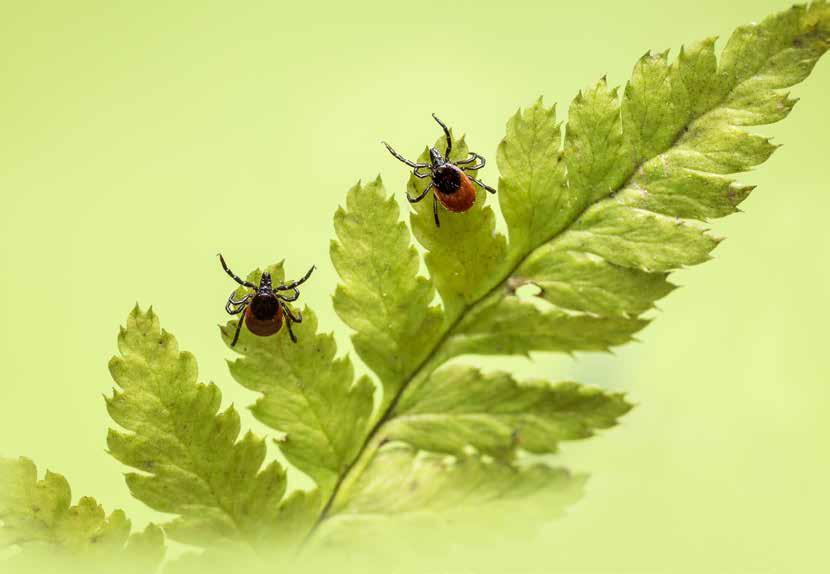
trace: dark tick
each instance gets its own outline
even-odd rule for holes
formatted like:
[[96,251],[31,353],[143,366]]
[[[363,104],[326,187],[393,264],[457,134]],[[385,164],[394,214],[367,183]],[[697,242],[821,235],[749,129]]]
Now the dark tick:
[[476,194],[474,183],[489,192],[495,194],[496,190],[467,174],[466,171],[476,171],[484,167],[486,163],[485,158],[471,151],[468,158],[455,162],[450,161],[452,141],[449,129],[434,113],[433,117],[443,130],[446,138],[446,151],[443,156],[435,146],[429,150],[430,163],[417,163],[404,158],[387,143],[382,142],[393,156],[413,169],[413,175],[419,179],[430,178],[430,182],[426,189],[416,197],[411,197],[407,191],[407,198],[410,203],[420,202],[433,188],[433,213],[436,226],[440,227],[438,208],[439,201],[448,210],[454,212],[464,212],[470,209],[475,202]]
[[[314,270],[314,266],[299,280],[273,288],[270,273],[264,272],[261,277],[259,286],[241,279],[230,270],[221,254],[219,254],[221,264],[225,272],[239,284],[252,290],[240,299],[234,299],[235,291],[229,296],[225,309],[229,314],[234,315],[244,314],[244,319],[240,317],[231,345],[237,344],[243,322],[247,326],[249,331],[255,335],[265,337],[273,335],[279,331],[283,323],[284,319],[292,342],[298,342],[291,328],[292,323],[302,323],[302,315],[299,310],[295,316],[287,304],[297,300],[300,294],[297,287],[306,281]],[[294,291],[290,294],[284,296],[280,291]]]

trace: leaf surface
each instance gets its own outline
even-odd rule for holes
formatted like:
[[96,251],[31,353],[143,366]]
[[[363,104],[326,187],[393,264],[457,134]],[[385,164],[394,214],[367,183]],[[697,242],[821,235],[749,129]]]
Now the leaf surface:
[[123,572],[155,572],[165,553],[164,537],[160,528],[151,524],[142,532],[131,533],[131,524],[122,510],[116,510],[108,515],[94,498],[83,497],[73,506],[70,485],[62,475],[47,471],[43,479],[38,479],[37,468],[30,459],[0,459],[0,547],[19,546],[23,552],[12,561],[21,569],[35,569],[39,566],[60,564],[101,573],[120,564]]
[[[346,357],[336,358],[336,344],[332,335],[319,333],[316,315],[306,307],[302,313],[303,321],[293,327],[298,343],[291,342],[284,328],[272,337],[253,336],[245,328],[234,350],[242,356],[229,363],[231,374],[238,383],[261,395],[251,410],[259,421],[285,434],[278,442],[279,447],[290,463],[314,479],[324,497],[330,493],[340,475],[354,457],[361,444],[372,409],[373,384],[364,376],[355,382],[351,361]],[[229,345],[236,327],[236,319],[222,327],[223,340]],[[282,263],[268,268],[275,284],[284,280]],[[257,285],[261,271],[253,271],[247,279]]]
[[362,517],[373,518],[411,514],[429,514],[473,510],[492,504],[525,498],[551,491],[565,500],[561,508],[549,508],[554,515],[579,496],[584,481],[582,477],[573,477],[566,471],[540,464],[524,467],[487,460],[475,455],[451,457],[422,452],[401,443],[390,443],[379,450],[362,480],[355,485],[354,493],[346,504],[336,509],[340,517]]
[[[554,452],[559,441],[587,437],[596,429],[610,427],[629,407],[623,398],[571,383],[517,382],[507,376],[460,367],[438,370],[445,362],[463,355],[525,355],[537,351],[604,351],[630,341],[651,319],[644,315],[675,288],[669,280],[671,272],[707,261],[720,240],[708,231],[708,221],[736,212],[752,189],[732,177],[765,162],[777,148],[768,139],[748,132],[747,128],[784,119],[795,103],[784,90],[804,80],[830,45],[830,9],[824,0],[792,9],[735,31],[718,61],[711,39],[683,48],[673,61],[667,52],[644,54],[622,90],[609,87],[605,78],[579,93],[570,106],[564,132],[553,108],[540,101],[511,117],[497,156],[500,173],[498,197],[510,240],[499,234],[492,199],[480,192],[472,209],[459,215],[441,211],[441,228],[434,226],[430,202],[415,203],[410,219],[413,234],[425,251],[424,262],[441,299],[445,320],[438,333],[424,332],[432,347],[416,345],[418,360],[396,374],[395,397],[385,397],[378,421],[324,510],[322,521],[342,513],[386,514],[380,507],[396,485],[388,476],[425,474],[428,486],[418,479],[412,493],[399,491],[392,507],[402,513],[458,495],[452,478],[460,468],[477,470],[463,480],[472,486],[497,474],[521,490],[522,476],[479,466],[441,467],[435,453],[447,453],[466,461],[471,451],[510,465],[517,451]],[[407,319],[412,325],[424,320],[429,307],[425,296]],[[452,160],[459,161],[469,153],[465,139],[454,137]],[[409,176],[407,191],[414,196],[427,187],[428,180]],[[369,225],[357,206],[349,210],[353,221]],[[389,226],[401,229],[394,210],[388,208]],[[340,276],[363,273],[357,266],[346,265]],[[352,318],[357,340],[367,329]]]
[[395,396],[409,373],[423,360],[440,335],[443,318],[441,311],[432,304],[435,293],[432,282],[419,274],[421,258],[412,244],[409,232],[399,216],[399,209],[394,197],[387,195],[379,177],[375,182],[355,185],[347,194],[346,207],[338,209],[335,215],[335,228],[338,239],[331,243],[331,258],[341,278],[334,296],[335,310],[345,323],[355,330],[352,340],[356,352],[377,375],[383,386],[383,398]]
[[118,338],[119,355],[110,361],[110,372],[118,387],[106,401],[110,416],[123,430],[111,430],[108,436],[109,451],[116,459],[138,471],[126,474],[126,481],[133,495],[153,509],[178,516],[163,527],[173,540],[200,546],[223,544],[244,545],[258,551],[268,551],[286,487],[285,470],[276,462],[265,465],[266,445],[262,439],[249,432],[239,439],[241,428],[239,415],[232,406],[220,412],[222,395],[216,385],[198,383],[196,360],[190,353],[180,351],[174,337],[161,329],[158,318],[152,310],[143,312],[137,306],[130,315]]
[[480,453],[503,459],[510,458],[516,447],[537,454],[556,453],[560,441],[589,438],[598,429],[610,428],[631,408],[622,395],[569,382],[554,384],[541,380],[520,383],[506,373],[487,373],[466,366],[450,366],[433,373],[427,381],[407,394],[396,409],[396,416],[390,422],[386,432],[388,438],[405,442],[421,450],[463,456],[471,444]]

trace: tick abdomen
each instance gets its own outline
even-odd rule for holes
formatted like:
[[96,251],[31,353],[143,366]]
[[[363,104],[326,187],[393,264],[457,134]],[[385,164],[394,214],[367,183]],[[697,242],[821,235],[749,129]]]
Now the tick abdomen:
[[283,320],[283,310],[278,304],[272,314],[263,318],[259,318],[254,310],[253,303],[245,310],[245,324],[251,333],[260,336],[266,337],[275,334],[280,330]]

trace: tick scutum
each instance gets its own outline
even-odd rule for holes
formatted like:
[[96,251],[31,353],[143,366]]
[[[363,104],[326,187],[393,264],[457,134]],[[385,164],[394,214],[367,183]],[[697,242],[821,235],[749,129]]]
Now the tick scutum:
[[252,299],[250,303],[251,312],[255,318],[261,321],[272,319],[277,314],[279,307],[279,301],[273,293],[259,291]]
[[461,188],[463,174],[459,168],[449,163],[446,163],[434,169],[433,174],[433,180],[437,188],[442,194],[451,195],[457,192]]

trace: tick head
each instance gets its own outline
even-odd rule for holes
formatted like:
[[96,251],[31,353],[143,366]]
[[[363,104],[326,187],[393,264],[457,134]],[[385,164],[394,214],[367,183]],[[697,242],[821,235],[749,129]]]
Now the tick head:
[[260,281],[259,290],[262,291],[264,290],[267,291],[271,290],[272,285],[272,281],[271,276],[269,272],[263,272]]
[[433,147],[429,151],[431,163],[432,163],[433,167],[439,166],[445,163],[445,159],[444,158],[437,148]]

